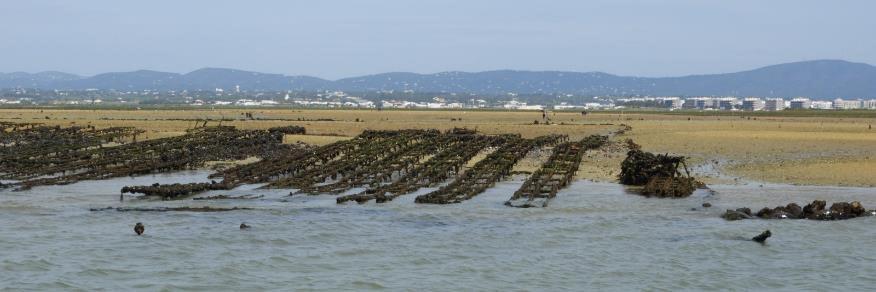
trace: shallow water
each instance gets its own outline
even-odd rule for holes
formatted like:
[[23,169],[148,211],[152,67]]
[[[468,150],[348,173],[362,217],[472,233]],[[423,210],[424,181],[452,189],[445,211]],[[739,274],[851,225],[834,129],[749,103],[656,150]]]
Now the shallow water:
[[[104,289],[171,290],[482,290],[713,290],[717,289],[870,290],[876,284],[875,217],[832,222],[747,220],[728,222],[718,217],[726,208],[775,206],[793,202],[803,204],[817,198],[833,201],[860,200],[867,208],[876,208],[876,189],[771,185],[714,185],[715,194],[702,191],[687,199],[650,199],[626,193],[621,185],[580,181],[560,193],[548,208],[516,209],[502,205],[523,181],[506,181],[469,201],[453,205],[414,205],[413,198],[429,188],[386,204],[336,205],[333,196],[287,196],[289,190],[254,190],[252,185],[236,190],[204,194],[262,194],[266,197],[256,200],[192,201],[118,200],[118,190],[125,185],[207,180],[205,171],[33,188],[24,192],[0,191],[0,288],[44,290]],[[204,206],[251,207],[256,209],[212,213],[88,211],[92,208],[111,207]],[[745,240],[768,228],[774,233],[765,246]],[[136,221],[146,224],[145,236],[136,236],[131,229]],[[242,221],[254,227],[248,230],[237,229]],[[710,209],[699,207],[704,201],[715,205]]]

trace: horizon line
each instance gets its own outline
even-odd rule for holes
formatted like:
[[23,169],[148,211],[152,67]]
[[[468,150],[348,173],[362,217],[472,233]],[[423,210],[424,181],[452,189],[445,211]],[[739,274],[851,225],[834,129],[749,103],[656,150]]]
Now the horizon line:
[[426,76],[447,73],[460,73],[473,74],[504,71],[521,72],[546,73],[554,72],[557,73],[577,73],[581,74],[592,73],[597,73],[611,75],[621,77],[644,78],[672,78],[696,76],[702,76],[728,74],[747,72],[775,66],[801,63],[824,62],[841,62],[853,64],[858,64],[875,66],[869,63],[849,61],[844,59],[811,59],[806,60],[765,65],[750,69],[738,71],[719,73],[699,73],[683,75],[651,77],[631,75],[620,75],[598,70],[586,71],[540,70],[514,69],[498,69],[475,71],[452,70],[429,73],[423,73],[408,71],[392,71],[345,77],[337,79],[330,79],[311,75],[301,74],[293,75],[282,73],[269,73],[251,70],[223,67],[213,67],[207,66],[184,73],[154,70],[150,69],[140,69],[128,71],[112,71],[90,75],[83,75],[57,70],[48,70],[32,73],[24,71],[16,71],[5,73],[0,71],[0,74],[25,74],[34,75],[48,73],[57,73],[73,75],[83,79],[91,78],[102,75],[109,74],[143,72],[141,71],[170,74],[176,74],[181,76],[208,69],[230,70],[269,75],[280,75],[284,77],[309,77],[333,82],[346,79],[356,78],[387,74],[413,74]]

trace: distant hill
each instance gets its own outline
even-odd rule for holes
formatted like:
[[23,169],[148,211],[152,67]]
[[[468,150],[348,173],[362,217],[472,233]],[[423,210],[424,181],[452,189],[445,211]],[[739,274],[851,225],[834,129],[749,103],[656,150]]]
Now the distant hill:
[[327,90],[362,91],[391,90],[413,90],[419,92],[446,92],[488,94],[519,93],[523,94],[542,93],[561,93],[594,95],[758,96],[832,98],[876,97],[876,67],[866,64],[835,60],[817,60],[776,65],[735,73],[653,78],[620,76],[599,72],[527,71],[502,70],[471,73],[467,72],[446,72],[431,74],[421,74],[400,72],[379,74],[348,78],[333,81],[307,76],[291,76],[218,68],[206,68],[183,74],[143,70],[131,72],[103,73],[89,78],[60,72],[44,72],[32,74],[18,72],[5,74],[0,73],[0,88],[81,89],[95,88],[100,89],[133,90],[153,89],[160,90],[211,90],[216,88],[231,89],[237,85],[246,90],[291,90],[306,91]]

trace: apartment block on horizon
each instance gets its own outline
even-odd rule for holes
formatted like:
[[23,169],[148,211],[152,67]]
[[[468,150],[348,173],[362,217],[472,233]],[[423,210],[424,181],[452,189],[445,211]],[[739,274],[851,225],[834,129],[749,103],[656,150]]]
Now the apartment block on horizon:
[[739,102],[737,98],[727,97],[724,98],[720,98],[716,99],[715,105],[717,109],[724,110],[734,110],[739,103]]
[[819,109],[826,110],[833,109],[833,102],[829,101],[819,101],[815,100],[817,101],[811,101],[810,106],[811,109]]
[[791,99],[789,106],[790,109],[798,109],[796,110],[803,109],[807,109],[811,108],[811,100],[807,98],[796,98],[792,100]]
[[846,100],[839,98],[838,98],[833,101],[833,108],[836,109],[858,109],[862,108],[863,102],[862,100]]
[[668,98],[663,98],[662,100],[663,104],[666,108],[673,109],[680,109],[682,108],[685,101],[678,97],[672,97]]
[[785,106],[784,100],[781,98],[769,98],[771,99],[766,99],[764,107],[765,112],[766,111],[777,111],[784,110]]
[[742,109],[745,111],[760,111],[764,109],[765,103],[762,99],[758,98],[745,98],[742,102]]

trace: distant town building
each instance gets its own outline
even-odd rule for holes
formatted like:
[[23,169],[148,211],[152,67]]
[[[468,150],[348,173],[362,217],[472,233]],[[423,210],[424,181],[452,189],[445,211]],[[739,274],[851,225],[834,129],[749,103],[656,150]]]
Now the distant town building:
[[663,105],[667,108],[672,109],[680,109],[682,108],[685,101],[678,97],[670,97],[668,98],[662,98]]
[[703,98],[701,99],[697,99],[696,102],[696,106],[697,108],[702,110],[707,109],[713,109],[714,107],[714,101],[710,98]]
[[519,102],[515,100],[510,100],[502,106],[506,109],[525,110],[543,110],[545,106],[539,105],[528,105],[527,103],[523,102]]
[[765,103],[762,99],[758,98],[745,98],[742,102],[742,109],[746,111],[760,111],[764,109]]
[[682,108],[685,109],[697,109],[697,99],[691,98],[687,99],[686,99],[682,105]]
[[770,98],[765,101],[764,110],[767,111],[777,111],[784,110],[785,106],[784,100],[781,98]]
[[798,110],[803,109],[807,109],[811,108],[811,100],[807,98],[796,98],[792,100],[791,101],[789,107],[790,109],[794,109]]
[[716,107],[721,110],[734,110],[737,104],[738,104],[738,100],[735,98],[727,97],[729,98],[722,98],[716,99]]
[[697,109],[702,110],[709,109],[713,109],[717,108],[718,102],[712,98],[706,97],[700,97],[696,98],[690,98],[685,101],[682,108],[691,109]]
[[810,108],[813,109],[833,109],[833,102],[829,101],[811,101],[810,104]]
[[860,100],[844,100],[840,98],[833,100],[833,105],[834,109],[859,109],[862,107],[862,103],[864,103]]
[[582,109],[586,109],[586,105],[571,105],[566,102],[561,102],[560,104],[552,106],[554,110],[567,110]]

